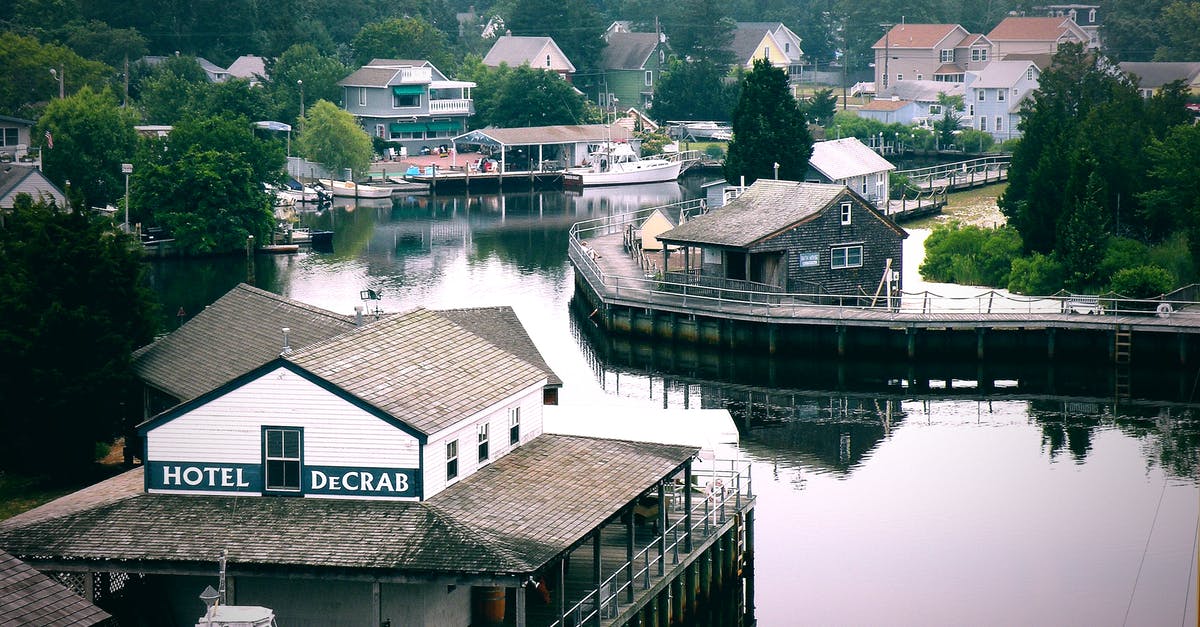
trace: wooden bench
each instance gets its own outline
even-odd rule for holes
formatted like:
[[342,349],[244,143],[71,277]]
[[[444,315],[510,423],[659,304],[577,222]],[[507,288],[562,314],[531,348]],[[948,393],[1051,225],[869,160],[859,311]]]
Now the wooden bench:
[[1100,302],[1099,297],[1095,296],[1087,296],[1077,295],[1069,297],[1062,301],[1062,312],[1070,314],[1089,314],[1103,315],[1104,309]]

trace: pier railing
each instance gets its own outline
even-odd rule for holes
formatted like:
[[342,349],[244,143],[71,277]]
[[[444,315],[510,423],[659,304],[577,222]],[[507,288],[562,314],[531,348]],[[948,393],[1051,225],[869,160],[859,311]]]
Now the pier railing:
[[1031,318],[1065,314],[1093,316],[1097,323],[1107,316],[1132,315],[1169,319],[1178,316],[1200,316],[1200,290],[1190,288],[1153,298],[1129,298],[1116,294],[1087,295],[1062,292],[1047,296],[1025,296],[983,288],[969,295],[949,295],[929,291],[844,294],[809,292],[786,292],[776,287],[691,273],[661,272],[619,275],[606,270],[594,248],[586,244],[587,239],[619,234],[638,227],[654,212],[661,209],[672,215],[693,216],[707,209],[703,200],[693,200],[579,222],[571,227],[569,241],[569,255],[577,271],[598,295],[636,305],[685,309],[689,312],[777,319],[804,317],[807,310],[818,316],[815,308],[837,307],[842,310],[864,310],[892,314],[971,314],[975,317],[1012,317],[1015,313]]
[[914,169],[897,171],[893,174],[905,177],[915,186],[923,190],[967,188],[980,184],[1005,180],[1011,160],[1011,154],[1002,154]]
[[[709,468],[694,468],[693,483],[689,488],[677,483],[666,494],[668,517],[672,521],[630,560],[616,567],[611,574],[602,579],[599,590],[591,590],[554,622],[548,627],[570,627],[594,624],[616,617],[623,607],[638,603],[638,593],[649,589],[688,556],[688,530],[690,529],[692,549],[721,530],[730,517],[741,512],[744,503],[749,503],[754,497],[750,464],[744,460],[714,460]],[[684,494],[685,488],[693,492],[691,516],[687,516]]]

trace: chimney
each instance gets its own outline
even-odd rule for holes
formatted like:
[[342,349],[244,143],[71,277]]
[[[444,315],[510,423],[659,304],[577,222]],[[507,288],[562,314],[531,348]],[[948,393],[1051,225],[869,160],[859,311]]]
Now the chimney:
[[291,354],[292,350],[289,344],[289,338],[290,328],[286,327],[282,327],[283,340],[283,344],[282,348],[281,355],[286,355]]
[[362,326],[363,318],[362,316],[363,312],[363,306],[355,306],[355,326]]

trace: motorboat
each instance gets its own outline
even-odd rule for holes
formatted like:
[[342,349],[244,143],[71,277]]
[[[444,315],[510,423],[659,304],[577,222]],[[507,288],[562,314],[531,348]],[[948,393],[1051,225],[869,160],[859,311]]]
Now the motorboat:
[[579,186],[622,185],[663,182],[678,180],[683,162],[659,157],[641,158],[628,143],[605,142],[587,156],[586,165],[579,167],[567,168],[564,173],[564,186]]
[[283,186],[276,190],[277,197],[281,199],[290,199],[293,203],[316,204],[327,202],[332,197],[330,193],[318,188],[303,184],[293,179]]
[[319,179],[319,183],[337,197],[364,198],[386,198],[391,196],[392,191],[389,187],[385,187],[362,184],[351,181],[345,181],[325,179]]

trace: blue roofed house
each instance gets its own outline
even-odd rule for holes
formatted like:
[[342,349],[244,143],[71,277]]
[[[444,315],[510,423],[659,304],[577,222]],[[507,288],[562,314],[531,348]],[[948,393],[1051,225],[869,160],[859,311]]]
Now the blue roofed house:
[[375,59],[337,83],[344,89],[343,100],[345,109],[355,116],[370,135],[386,140],[410,152],[450,142],[450,138],[465,132],[468,118],[474,111],[471,92],[476,83],[449,79],[427,60]]
[[1040,71],[1032,60],[1012,61],[1004,60],[993,62],[976,74],[967,84],[966,100],[971,117],[969,123],[973,128],[990,133],[997,141],[1020,137],[1019,123],[1021,118],[1021,104],[1038,86]]

